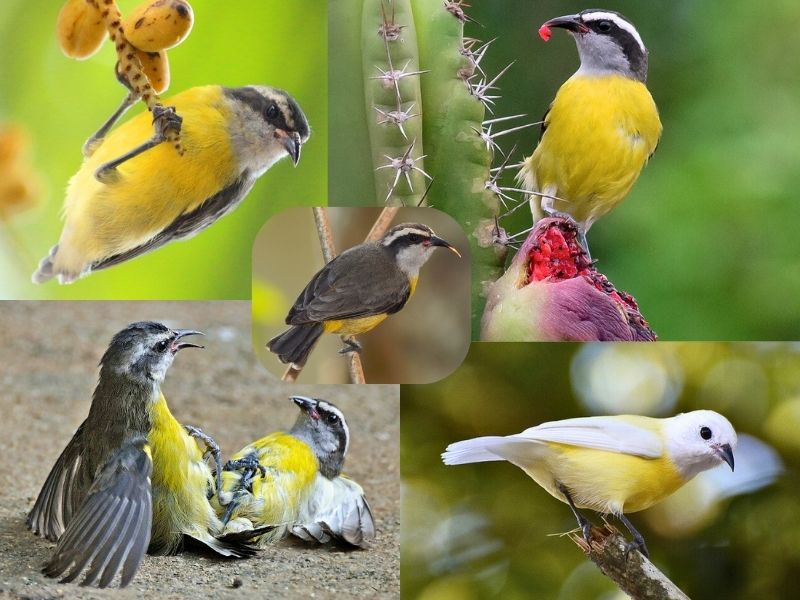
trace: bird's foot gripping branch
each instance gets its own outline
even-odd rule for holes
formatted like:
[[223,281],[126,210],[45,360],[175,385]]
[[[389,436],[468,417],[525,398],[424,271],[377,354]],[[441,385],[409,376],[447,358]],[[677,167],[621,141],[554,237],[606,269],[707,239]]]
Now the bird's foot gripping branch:
[[489,287],[486,307],[482,321],[481,339],[491,341],[655,341],[656,335],[642,315],[634,297],[618,289],[595,266],[578,241],[578,231],[575,223],[563,218],[546,218],[537,223],[517,253],[506,273]]

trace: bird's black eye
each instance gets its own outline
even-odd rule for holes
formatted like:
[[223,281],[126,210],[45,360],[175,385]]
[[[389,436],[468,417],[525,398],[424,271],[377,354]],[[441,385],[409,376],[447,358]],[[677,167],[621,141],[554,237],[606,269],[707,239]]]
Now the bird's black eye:
[[409,241],[416,244],[421,242],[423,238],[424,237],[419,234],[413,233],[409,233],[408,236]]
[[155,344],[154,349],[158,352],[164,352],[166,349],[168,345],[168,341],[166,340],[162,340]]
[[267,109],[266,111],[266,115],[268,119],[275,119],[277,118],[279,114],[279,110],[275,104],[271,104]]
[[335,424],[339,421],[339,417],[335,414],[333,413],[329,413],[326,418],[327,422],[331,424]]
[[602,33],[606,33],[610,32],[613,27],[613,22],[606,20],[598,21],[596,26],[597,30]]
[[704,426],[700,428],[700,433],[701,437],[705,440],[709,440],[712,436],[712,432],[710,428]]

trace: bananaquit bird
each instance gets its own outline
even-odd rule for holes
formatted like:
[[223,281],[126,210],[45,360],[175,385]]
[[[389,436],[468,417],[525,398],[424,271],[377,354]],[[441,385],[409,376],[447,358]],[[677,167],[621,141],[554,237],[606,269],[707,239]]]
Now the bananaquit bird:
[[575,39],[580,57],[580,67],[560,88],[544,119],[538,146],[532,155],[526,159],[518,177],[523,187],[531,191],[530,202],[534,220],[542,219],[543,214],[554,215],[566,213],[579,224],[585,247],[585,235],[595,221],[610,211],[626,197],[648,159],[655,151],[662,129],[657,108],[646,86],[648,54],[639,34],[632,24],[618,13],[600,10],[587,10],[578,14],[549,20],[539,29],[544,41],[549,39],[551,26],[566,29]]
[[281,158],[288,155],[296,165],[299,160],[301,147],[310,134],[305,116],[295,100],[284,91],[265,86],[226,88],[214,85],[192,88],[173,97],[171,102],[182,118],[181,139],[185,153],[181,155],[169,144],[160,144],[143,151],[127,152],[153,135],[148,112],[140,114],[107,136],[70,181],[64,207],[64,227],[58,243],[42,261],[32,278],[34,283],[42,283],[54,277],[62,283],[69,283],[94,271],[118,264],[177,240],[191,237],[237,207],[259,177]]
[[188,330],[173,330],[154,322],[134,323],[115,335],[100,362],[100,373],[89,413],[55,463],[26,521],[30,530],[58,543],[54,555],[42,571],[51,578],[66,574],[62,581],[74,581],[88,565],[83,586],[98,580],[99,587],[107,587],[121,570],[120,586],[130,583],[146,550],[154,554],[173,554],[180,549],[185,538],[196,540],[223,556],[244,557],[252,555],[256,549],[246,543],[252,532],[221,537],[222,525],[208,499],[215,481],[197,442],[172,415],[160,388],[177,352],[186,347],[203,347],[180,340],[200,332]]
[[349,429],[342,412],[330,402],[294,395],[291,399],[301,410],[291,431],[273,433],[245,447],[226,464],[222,474],[222,489],[218,498],[222,519],[226,524],[225,531],[236,532],[271,526],[271,531],[260,537],[259,544],[263,545],[291,534],[304,540],[322,543],[333,541],[361,547],[375,536],[374,521],[362,488],[354,481],[341,474],[349,442]]
[[[404,223],[392,227],[379,241],[363,243],[347,250],[326,264],[313,278],[297,298],[285,321],[291,328],[267,342],[267,348],[278,356],[282,362],[300,366],[304,365],[311,350],[323,332],[352,336],[369,331],[390,315],[401,310],[414,292],[420,269],[431,256],[436,247],[448,248],[460,257],[460,253],[448,242],[434,234],[433,230],[422,224]],[[359,351],[361,346],[351,340],[342,352]]]

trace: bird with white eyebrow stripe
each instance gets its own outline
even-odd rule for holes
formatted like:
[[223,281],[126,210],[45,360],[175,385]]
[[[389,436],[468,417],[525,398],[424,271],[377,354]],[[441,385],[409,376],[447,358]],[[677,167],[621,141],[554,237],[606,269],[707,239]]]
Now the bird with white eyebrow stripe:
[[546,216],[569,216],[578,224],[583,245],[588,251],[585,236],[594,222],[612,210],[627,196],[656,147],[661,135],[662,127],[656,105],[646,85],[648,66],[648,52],[636,28],[623,15],[611,11],[591,9],[572,15],[551,19],[540,28],[539,35],[548,42],[553,27],[567,30],[576,40],[581,66],[560,88],[543,121],[538,145],[532,155],[526,158],[518,175],[521,186],[530,192],[530,205],[535,221]]
[[362,548],[375,536],[374,521],[363,490],[356,482],[341,474],[349,443],[349,430],[343,412],[328,401],[293,395],[290,400],[298,406],[300,413],[291,431],[273,433],[250,444],[233,456],[222,472],[221,493],[211,500],[225,526],[225,534],[244,532],[257,528],[272,526],[272,530],[256,539],[263,546],[281,539],[290,534],[307,541],[320,543],[335,542]]
[[[403,223],[392,227],[380,240],[364,243],[350,248],[334,258],[315,274],[297,298],[284,321],[292,327],[267,342],[267,348],[283,362],[302,368],[322,333],[331,333],[347,336],[354,336],[371,330],[389,316],[401,310],[414,293],[421,268],[429,259],[437,247],[447,248],[460,257],[459,251],[447,241],[437,236],[429,226],[416,223]],[[361,350],[360,344],[351,339],[340,353],[357,352]]]

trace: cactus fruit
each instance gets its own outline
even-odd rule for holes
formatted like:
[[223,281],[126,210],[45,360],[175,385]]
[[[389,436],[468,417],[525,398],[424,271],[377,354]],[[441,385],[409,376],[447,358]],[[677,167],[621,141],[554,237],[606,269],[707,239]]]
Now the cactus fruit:
[[606,277],[596,269],[586,252],[577,241],[577,229],[574,223],[562,218],[548,218],[537,222],[503,276],[491,285],[482,324],[481,340],[490,341],[655,341],[656,335],[642,315],[634,298],[622,291],[618,291]]

